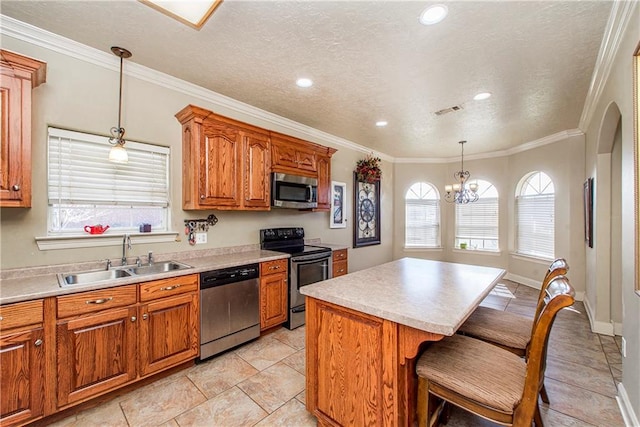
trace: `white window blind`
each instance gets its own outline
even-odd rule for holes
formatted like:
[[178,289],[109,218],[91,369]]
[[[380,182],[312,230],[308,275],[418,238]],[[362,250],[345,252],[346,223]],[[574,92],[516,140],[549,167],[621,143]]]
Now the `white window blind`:
[[83,224],[108,223],[112,229],[136,229],[140,223],[152,223],[154,231],[166,231],[169,201],[169,148],[127,141],[126,145],[129,161],[125,164],[109,162],[108,156],[111,146],[106,137],[49,127],[48,148],[48,196],[50,211],[49,232],[67,232],[82,231]]
[[456,223],[455,230],[455,246],[458,247],[462,243],[467,243],[468,249],[489,250],[498,250],[499,224],[499,210],[498,195],[495,188],[491,183],[481,180],[477,180],[478,188],[479,200],[468,204],[456,204],[455,209],[455,219]]
[[434,186],[428,183],[417,183],[412,185],[405,195],[405,247],[419,247],[432,248],[441,246],[440,227],[440,202],[438,193]]
[[555,226],[554,217],[555,197],[553,184],[550,178],[542,172],[533,172],[522,179],[519,185],[516,196],[516,251],[521,254],[550,259],[554,259],[554,246],[555,242],[554,231]]

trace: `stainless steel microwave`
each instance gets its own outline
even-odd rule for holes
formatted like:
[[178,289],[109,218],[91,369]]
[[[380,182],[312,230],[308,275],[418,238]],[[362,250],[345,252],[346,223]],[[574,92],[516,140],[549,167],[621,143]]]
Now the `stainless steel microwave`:
[[280,173],[272,173],[271,180],[271,206],[275,207],[300,209],[317,208],[317,179],[296,175]]

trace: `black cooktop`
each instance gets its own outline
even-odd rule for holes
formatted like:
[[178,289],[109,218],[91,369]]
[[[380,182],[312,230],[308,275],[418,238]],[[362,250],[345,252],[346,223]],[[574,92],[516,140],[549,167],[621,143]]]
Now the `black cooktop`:
[[283,252],[290,254],[294,256],[331,252],[331,249],[323,247],[304,244],[304,229],[300,227],[289,227],[285,228],[273,228],[260,230],[260,239],[261,249]]

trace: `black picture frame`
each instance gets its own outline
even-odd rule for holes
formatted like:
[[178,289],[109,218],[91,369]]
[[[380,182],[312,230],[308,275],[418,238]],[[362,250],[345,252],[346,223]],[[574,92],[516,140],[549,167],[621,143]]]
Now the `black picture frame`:
[[357,180],[357,174],[354,172],[353,176],[354,180],[354,204],[353,247],[356,248],[367,246],[381,244],[380,199],[380,179],[370,183]]
[[588,178],[583,185],[584,214],[585,240],[589,248],[593,248],[593,192],[594,178]]

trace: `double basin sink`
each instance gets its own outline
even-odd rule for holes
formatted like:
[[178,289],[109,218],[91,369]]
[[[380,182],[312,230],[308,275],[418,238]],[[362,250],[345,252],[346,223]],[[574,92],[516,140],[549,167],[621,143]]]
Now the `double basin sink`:
[[85,285],[135,276],[141,276],[164,273],[192,268],[191,266],[175,261],[166,261],[164,262],[156,262],[149,264],[117,267],[106,270],[97,270],[69,273],[60,273],[57,275],[60,286],[63,287],[75,285]]

